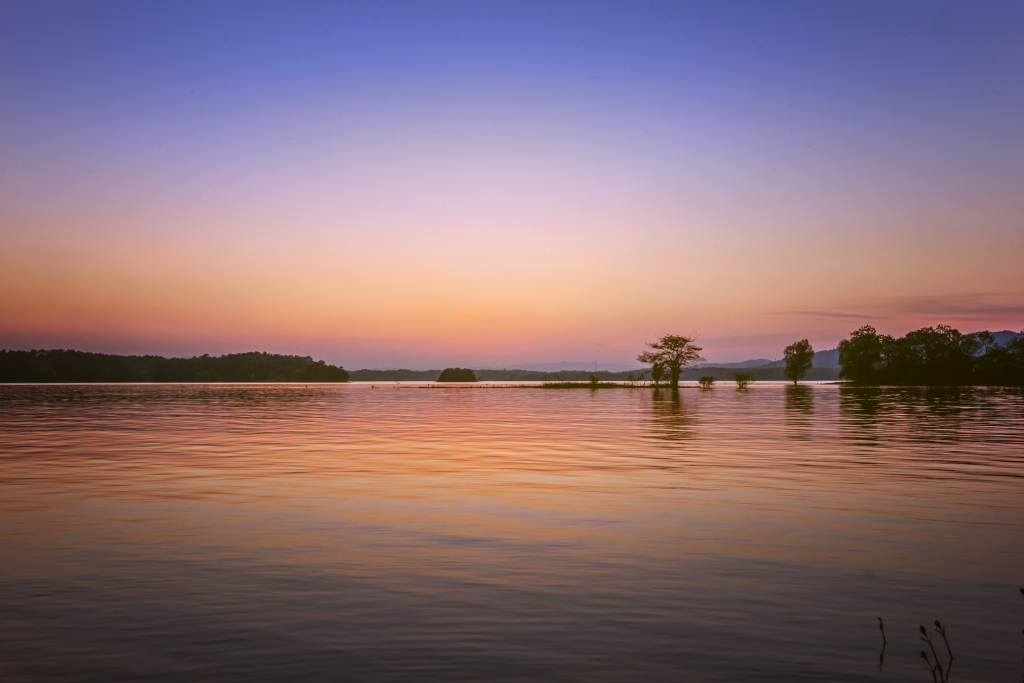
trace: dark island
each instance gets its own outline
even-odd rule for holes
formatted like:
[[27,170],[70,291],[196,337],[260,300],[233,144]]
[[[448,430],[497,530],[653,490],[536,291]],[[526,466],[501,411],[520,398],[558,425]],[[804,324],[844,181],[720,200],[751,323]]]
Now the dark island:
[[477,382],[478,380],[476,375],[472,369],[455,367],[456,368],[447,368],[443,370],[436,381],[441,382]]

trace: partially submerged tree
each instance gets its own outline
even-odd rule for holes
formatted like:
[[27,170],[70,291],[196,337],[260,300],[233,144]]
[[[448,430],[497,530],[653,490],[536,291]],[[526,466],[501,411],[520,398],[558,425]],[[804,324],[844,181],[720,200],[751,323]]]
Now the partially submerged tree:
[[702,389],[711,389],[716,381],[715,377],[710,375],[706,376],[703,376],[698,379],[698,381]]
[[734,376],[738,389],[744,389],[754,382],[752,378],[752,374],[745,372],[741,372],[739,373],[735,373]]
[[690,367],[705,360],[699,353],[703,348],[694,345],[695,336],[666,335],[661,336],[658,341],[647,344],[652,350],[643,352],[638,356],[638,360],[643,363],[651,363],[654,369],[660,367],[668,371],[671,388],[678,388],[679,377],[683,369]]
[[813,348],[807,339],[803,339],[786,347],[784,351],[785,367],[784,374],[786,378],[792,380],[795,384],[807,374],[808,370],[812,367],[814,354]]

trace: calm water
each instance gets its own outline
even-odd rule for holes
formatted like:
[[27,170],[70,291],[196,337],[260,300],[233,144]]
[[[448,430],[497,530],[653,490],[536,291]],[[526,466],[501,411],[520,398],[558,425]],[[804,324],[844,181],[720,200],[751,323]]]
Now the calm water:
[[[917,625],[941,618],[956,657],[950,681],[1018,681],[1024,673],[1024,396],[1009,390],[855,390],[834,386],[685,389],[675,394],[644,389],[572,390],[267,385],[0,386],[0,680],[441,680],[932,681],[919,654]],[[888,642],[882,666],[877,616],[884,618]]]

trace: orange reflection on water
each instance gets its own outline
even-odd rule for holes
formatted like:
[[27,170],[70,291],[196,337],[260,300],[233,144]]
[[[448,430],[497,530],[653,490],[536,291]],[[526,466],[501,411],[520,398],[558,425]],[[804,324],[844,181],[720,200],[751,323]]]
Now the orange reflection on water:
[[[131,662],[139,645],[122,645],[125,626],[98,607],[112,600],[133,616],[132,629],[165,643],[200,668],[228,660],[258,663],[269,638],[299,638],[312,676],[330,652],[364,652],[372,634],[398,654],[365,664],[382,676],[409,671],[454,677],[484,675],[477,657],[495,654],[535,671],[571,670],[611,678],[628,670],[667,680],[679,667],[654,651],[681,652],[712,680],[736,680],[776,672],[815,642],[807,667],[868,665],[843,643],[861,636],[853,625],[864,611],[914,621],[923,607],[975,624],[958,646],[975,648],[977,672],[1003,671],[1004,615],[985,595],[1016,580],[1024,537],[1020,441],[1024,407],[1020,393],[1008,391],[855,390],[831,386],[654,390],[548,391],[540,389],[255,385],[1,387],[3,598],[20,620],[74,653],[85,638],[54,626],[64,617],[100,639],[90,646]],[[193,640],[248,633],[228,649],[208,653]],[[44,673],[28,655],[14,653],[18,671]],[[31,653],[25,636],[8,623],[5,638]],[[24,599],[33,586],[48,598]],[[78,671],[91,666],[68,654]]]

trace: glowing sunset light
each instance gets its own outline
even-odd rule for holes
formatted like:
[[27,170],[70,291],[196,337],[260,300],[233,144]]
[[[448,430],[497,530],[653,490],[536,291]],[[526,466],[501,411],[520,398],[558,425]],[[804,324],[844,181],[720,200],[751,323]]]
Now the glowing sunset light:
[[956,4],[941,10],[928,3],[634,5],[630,4],[351,4],[330,6],[11,4],[0,13],[0,346],[182,355],[257,350],[310,354],[350,367],[428,367],[578,360],[628,364],[657,333],[697,331],[710,361],[779,356],[785,344],[804,337],[826,349],[864,322],[893,333],[944,322],[966,330],[1024,328],[1024,34],[1024,6],[1010,3]]

